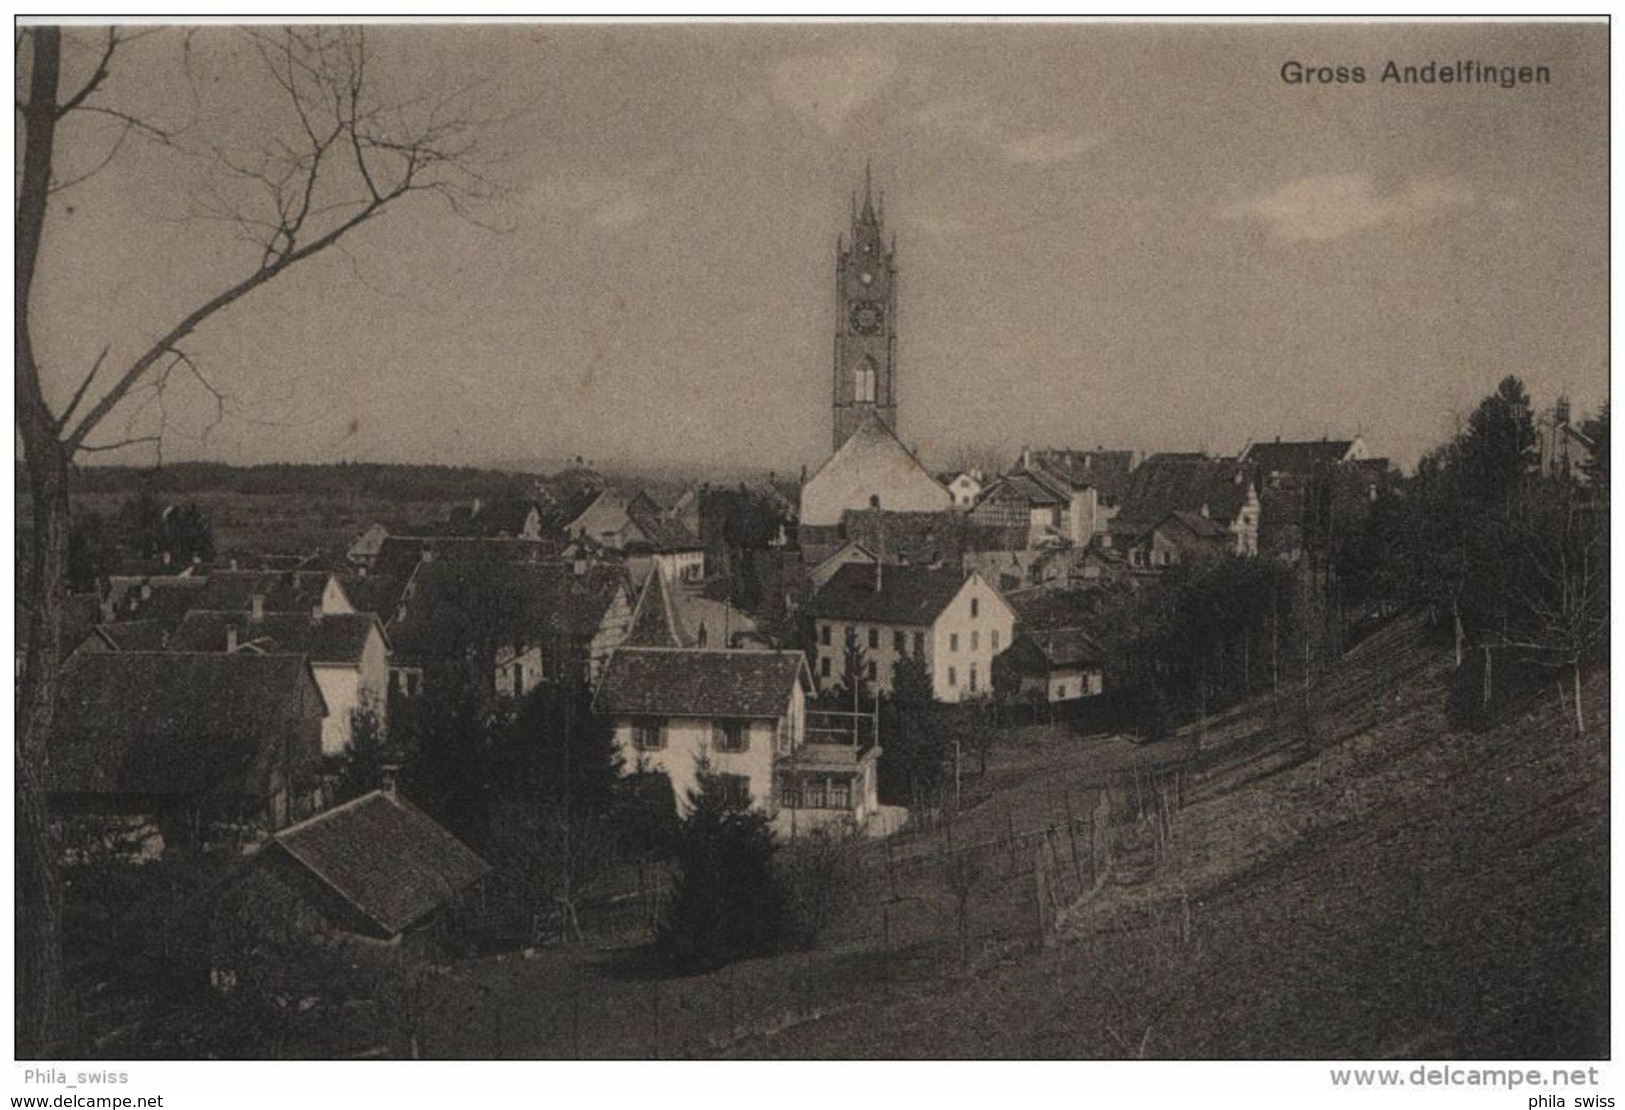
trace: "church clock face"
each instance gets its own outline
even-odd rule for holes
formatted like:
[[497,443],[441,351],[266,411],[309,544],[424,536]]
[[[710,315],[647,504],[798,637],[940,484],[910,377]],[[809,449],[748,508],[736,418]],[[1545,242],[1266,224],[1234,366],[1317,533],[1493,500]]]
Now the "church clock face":
[[850,317],[852,329],[859,334],[870,335],[879,334],[884,323],[884,311],[881,305],[874,302],[860,302],[852,307]]

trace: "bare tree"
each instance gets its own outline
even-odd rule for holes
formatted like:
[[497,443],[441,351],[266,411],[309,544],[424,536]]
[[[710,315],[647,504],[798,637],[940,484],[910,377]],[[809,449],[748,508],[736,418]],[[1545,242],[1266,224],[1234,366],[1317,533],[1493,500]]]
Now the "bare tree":
[[[132,42],[151,33],[115,28],[94,32],[94,49],[78,38],[66,40],[59,27],[27,27],[15,35],[16,103],[22,141],[15,215],[15,418],[30,485],[33,530],[29,586],[32,601],[25,672],[17,703],[16,745],[18,960],[18,1054],[55,1056],[68,1035],[59,946],[61,906],[42,779],[44,750],[57,696],[68,548],[70,467],[83,454],[161,441],[162,431],[110,440],[91,437],[132,398],[159,396],[177,374],[207,389],[223,417],[226,400],[186,349],[185,342],[215,316],[415,194],[434,193],[460,213],[494,190],[481,170],[480,139],[493,119],[478,116],[469,87],[441,96],[386,96],[370,74],[366,38],[358,28],[260,28],[243,31],[281,96],[255,122],[264,141],[257,151],[185,151],[178,134],[111,96],[108,82]],[[109,365],[113,343],[86,369],[60,410],[50,404],[34,340],[36,280],[55,194],[104,169],[133,134],[199,157],[211,170],[200,217],[226,221],[247,245],[240,273],[206,298],[143,335],[157,335],[124,364]],[[96,306],[53,303],[50,310],[90,327]],[[117,127],[113,141],[80,125],[87,120]],[[71,75],[75,54],[88,57],[89,72]],[[199,111],[210,105],[200,90]]]

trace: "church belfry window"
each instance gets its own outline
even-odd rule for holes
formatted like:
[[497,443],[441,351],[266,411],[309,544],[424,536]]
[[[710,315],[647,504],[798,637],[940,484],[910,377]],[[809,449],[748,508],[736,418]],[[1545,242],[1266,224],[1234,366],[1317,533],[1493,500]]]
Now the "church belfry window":
[[873,403],[876,399],[876,386],[878,375],[878,367],[873,358],[865,356],[854,370],[854,401],[860,403]]

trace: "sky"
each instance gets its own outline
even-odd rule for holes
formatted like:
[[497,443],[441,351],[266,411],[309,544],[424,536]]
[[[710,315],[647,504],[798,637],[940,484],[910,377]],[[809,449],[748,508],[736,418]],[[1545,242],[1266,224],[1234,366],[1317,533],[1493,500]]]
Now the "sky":
[[[1237,452],[1250,439],[1364,436],[1371,450],[1410,466],[1507,373],[1522,376],[1540,405],[1565,392],[1583,413],[1607,398],[1607,27],[1600,24],[1304,25],[656,24],[369,28],[370,79],[395,98],[466,85],[490,122],[480,139],[500,194],[465,219],[433,195],[416,196],[205,324],[186,350],[229,404],[217,426],[211,394],[181,379],[165,396],[165,459],[493,463],[564,458],[795,470],[828,454],[836,239],[869,159],[898,243],[899,434],[931,463],[946,466],[962,449],[1058,446]],[[51,396],[61,401],[105,346],[115,366],[195,304],[253,269],[259,255],[224,223],[198,218],[222,171],[210,152],[260,147],[292,123],[249,43],[229,27],[145,37],[119,56],[103,102],[183,124],[179,151],[129,138],[103,172],[54,198],[35,316]],[[1549,86],[1394,86],[1375,80],[1387,59],[1549,66]],[[92,166],[117,134],[116,120],[86,115],[64,132],[63,173]],[[1366,68],[1365,85],[1290,86],[1279,75],[1285,62]],[[153,428],[158,406],[129,404],[108,422],[102,441]],[[84,31],[68,56],[70,78],[90,61]],[[96,461],[151,462],[150,447],[96,457]]]

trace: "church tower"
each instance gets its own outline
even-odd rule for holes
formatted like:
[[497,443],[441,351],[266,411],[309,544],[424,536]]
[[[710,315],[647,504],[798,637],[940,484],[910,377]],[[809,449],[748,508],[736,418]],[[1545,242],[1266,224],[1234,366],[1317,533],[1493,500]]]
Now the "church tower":
[[876,210],[869,170],[866,166],[861,209],[853,196],[850,238],[838,237],[836,278],[837,326],[834,348],[833,407],[833,449],[838,450],[872,412],[889,428],[896,433],[896,362],[897,358],[895,236],[888,246],[884,234],[884,193]]

